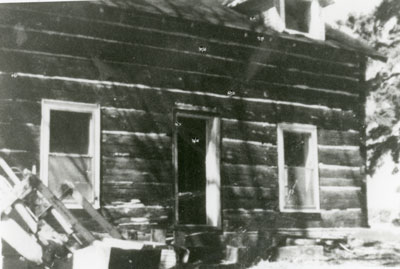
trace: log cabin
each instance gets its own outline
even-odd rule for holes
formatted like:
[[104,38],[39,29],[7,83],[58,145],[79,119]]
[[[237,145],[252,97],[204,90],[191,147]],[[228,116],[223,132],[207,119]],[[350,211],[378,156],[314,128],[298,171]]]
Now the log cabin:
[[[377,53],[363,43],[325,25],[321,11],[330,1],[316,0],[225,1],[197,0],[106,0],[90,2],[0,4],[0,155],[16,169],[33,169],[53,192],[60,196],[60,184],[70,182],[117,227],[129,234],[146,236],[156,229],[165,230],[167,235],[175,235],[175,242],[195,249],[206,244],[254,248],[267,245],[268,234],[282,231],[298,233],[306,237],[313,232],[368,226],[364,169],[366,165],[364,111],[366,99],[365,70],[368,57],[385,60],[383,56]],[[73,201],[66,200],[79,216],[79,209]]]

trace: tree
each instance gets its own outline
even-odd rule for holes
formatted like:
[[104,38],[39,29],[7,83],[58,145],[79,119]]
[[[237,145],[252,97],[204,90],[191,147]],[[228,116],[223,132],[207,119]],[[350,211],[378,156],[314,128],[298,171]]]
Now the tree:
[[340,23],[350,28],[357,34],[369,42],[372,47],[384,54],[388,57],[388,62],[384,65],[372,60],[369,63],[369,72],[374,74],[372,79],[368,81],[367,118],[367,139],[368,161],[368,172],[371,176],[379,166],[380,161],[383,156],[389,153],[392,157],[395,163],[399,163],[400,159],[400,1],[396,0],[383,0],[381,4],[370,14],[357,17],[353,15],[349,16],[348,21]]

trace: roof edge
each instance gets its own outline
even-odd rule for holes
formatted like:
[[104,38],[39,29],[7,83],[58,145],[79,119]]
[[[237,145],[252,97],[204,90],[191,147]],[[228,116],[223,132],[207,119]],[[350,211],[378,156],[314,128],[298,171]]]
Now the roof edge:
[[344,45],[349,48],[360,52],[374,59],[379,60],[385,62],[388,60],[387,56],[379,52],[370,46],[364,39],[360,38],[356,38],[340,30],[329,24],[325,24],[326,30],[326,35],[329,39],[337,42]]

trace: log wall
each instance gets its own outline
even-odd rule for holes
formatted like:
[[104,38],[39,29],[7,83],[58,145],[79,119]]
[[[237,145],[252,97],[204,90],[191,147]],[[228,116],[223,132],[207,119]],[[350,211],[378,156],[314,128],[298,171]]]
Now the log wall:
[[[359,114],[362,71],[359,65],[364,59],[356,53],[324,44],[292,39],[175,18],[157,16],[89,3],[70,3],[65,5],[39,4],[0,5],[0,153],[15,166],[31,168],[34,164],[39,170],[41,103],[42,98],[100,104],[102,137],[101,200],[105,213],[117,224],[127,227],[154,225],[173,226],[173,173],[172,158],[173,108],[178,104],[216,108],[222,119],[222,152],[221,156],[223,225],[225,231],[234,231],[244,227],[248,230],[282,227],[293,228],[320,227],[358,227],[363,225],[363,205],[365,198],[361,190],[363,183],[362,167],[364,163],[360,153],[360,133],[363,121]],[[313,124],[318,127],[318,146],[320,169],[321,214],[283,214],[278,211],[277,135],[276,126],[281,122]],[[132,208],[111,204],[116,201],[127,202],[138,198],[143,206]]]

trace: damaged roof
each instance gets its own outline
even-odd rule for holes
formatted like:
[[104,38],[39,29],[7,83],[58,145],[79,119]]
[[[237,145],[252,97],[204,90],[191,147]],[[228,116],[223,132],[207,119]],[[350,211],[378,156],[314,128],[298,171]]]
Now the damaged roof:
[[315,40],[301,35],[295,35],[284,32],[280,33],[254,22],[246,16],[226,6],[236,0],[133,0],[100,0],[92,3],[103,5],[111,6],[142,13],[148,13],[179,18],[187,20],[191,20],[229,27],[252,31],[261,32],[265,34],[277,34],[285,38],[294,39],[314,43],[325,44],[331,46],[345,49],[355,51],[375,59],[386,61],[386,56],[376,51],[368,45],[366,41],[352,37],[334,28],[327,25],[326,30],[326,41]]

